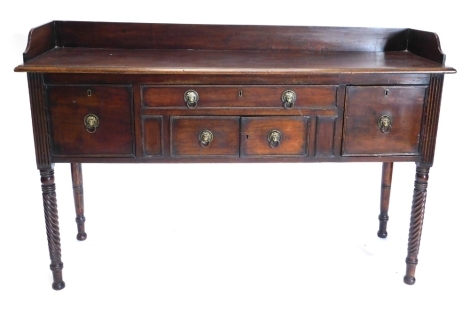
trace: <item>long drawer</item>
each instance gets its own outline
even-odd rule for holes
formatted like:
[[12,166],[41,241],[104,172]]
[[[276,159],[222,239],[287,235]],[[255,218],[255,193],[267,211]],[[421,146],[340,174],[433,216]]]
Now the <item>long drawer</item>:
[[160,86],[147,85],[141,86],[142,104],[142,108],[175,108],[180,107],[193,109],[222,108],[226,107],[241,108],[265,108],[298,109],[332,109],[336,107],[336,86],[325,86],[321,85],[317,86]]

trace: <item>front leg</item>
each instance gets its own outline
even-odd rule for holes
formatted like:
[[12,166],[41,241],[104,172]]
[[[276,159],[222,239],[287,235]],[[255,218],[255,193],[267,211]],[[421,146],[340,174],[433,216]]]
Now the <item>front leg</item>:
[[53,276],[53,289],[60,290],[64,288],[65,284],[62,278],[62,274],[63,264],[61,260],[61,251],[57,204],[54,179],[54,172],[51,167],[47,169],[40,170],[42,189],[44,210],[48,243],[51,263],[50,266]]
[[417,258],[419,251],[425,208],[425,204],[427,192],[429,166],[425,166],[418,164],[416,170],[416,174],[412,205],[410,225],[408,245],[408,252],[406,260],[407,267],[406,270],[406,274],[404,277],[404,282],[412,286],[415,282],[415,270],[419,260]]

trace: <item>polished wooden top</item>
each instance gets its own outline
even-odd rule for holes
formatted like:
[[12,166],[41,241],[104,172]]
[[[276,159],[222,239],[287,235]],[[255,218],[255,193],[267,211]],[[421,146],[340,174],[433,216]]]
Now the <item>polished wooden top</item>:
[[355,73],[453,73],[453,69],[423,58],[406,51],[398,52],[322,52],[300,51],[271,51],[233,50],[229,51],[215,50],[143,50],[121,49],[69,48],[55,48],[15,68],[16,71],[56,73],[95,73],[146,74],[293,74],[332,74]]
[[132,74],[253,74],[266,75],[289,74],[296,75],[391,73],[454,73],[455,69],[444,66],[445,56],[441,51],[438,37],[435,33],[408,29],[266,26],[184,25],[160,24],[72,22],[66,21],[54,21],[31,30],[27,48],[24,54],[24,64],[18,66],[15,71],[47,73],[109,73]]

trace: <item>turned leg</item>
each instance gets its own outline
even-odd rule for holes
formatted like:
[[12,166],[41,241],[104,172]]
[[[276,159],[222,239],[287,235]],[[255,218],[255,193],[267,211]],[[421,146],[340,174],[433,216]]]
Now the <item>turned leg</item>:
[[380,238],[387,238],[387,223],[389,219],[388,212],[391,187],[393,168],[393,162],[384,162],[382,168],[381,196],[380,203],[380,214],[378,218],[379,220],[379,230],[377,234]]
[[84,212],[84,207],[83,184],[81,163],[71,163],[71,170],[73,189],[75,206],[77,227],[78,231],[77,236],[77,240],[84,241],[87,237],[85,230],[84,225],[85,221]]
[[60,290],[64,288],[65,284],[62,278],[62,274],[63,264],[61,260],[60,233],[59,234],[58,214],[54,178],[54,171],[52,169],[40,170],[42,189],[44,210],[48,243],[51,262],[50,268],[53,275],[53,289]]
[[415,284],[415,270],[418,263],[417,255],[418,256],[422,230],[425,208],[425,203],[427,191],[429,167],[425,166],[417,165],[411,213],[408,247],[408,252],[406,260],[407,267],[406,270],[406,274],[404,278],[404,283],[411,285]]

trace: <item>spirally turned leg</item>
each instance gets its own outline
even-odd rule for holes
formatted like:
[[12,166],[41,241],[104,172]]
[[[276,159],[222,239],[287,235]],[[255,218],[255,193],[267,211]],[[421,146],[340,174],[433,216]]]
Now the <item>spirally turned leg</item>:
[[53,276],[53,289],[60,290],[64,288],[65,284],[62,278],[62,274],[63,264],[61,260],[61,251],[57,204],[54,179],[54,172],[51,168],[46,170],[40,170],[42,189],[44,210],[48,243],[51,263],[50,266]]
[[406,259],[407,268],[406,269],[406,274],[404,277],[404,282],[412,286],[415,282],[415,270],[419,260],[417,258],[419,251],[421,237],[425,210],[425,204],[427,191],[429,168],[428,166],[417,165],[411,213],[408,247],[408,253]]
[[81,163],[71,163],[71,170],[73,189],[75,206],[77,227],[78,231],[77,236],[77,240],[83,241],[87,238],[87,234],[86,234],[84,225],[86,220],[84,214],[84,200],[83,187],[82,170]]
[[379,220],[379,230],[377,234],[380,238],[387,238],[387,223],[389,219],[388,213],[392,179],[393,167],[393,162],[384,162],[382,168],[381,192],[380,207],[380,214],[378,218]]

